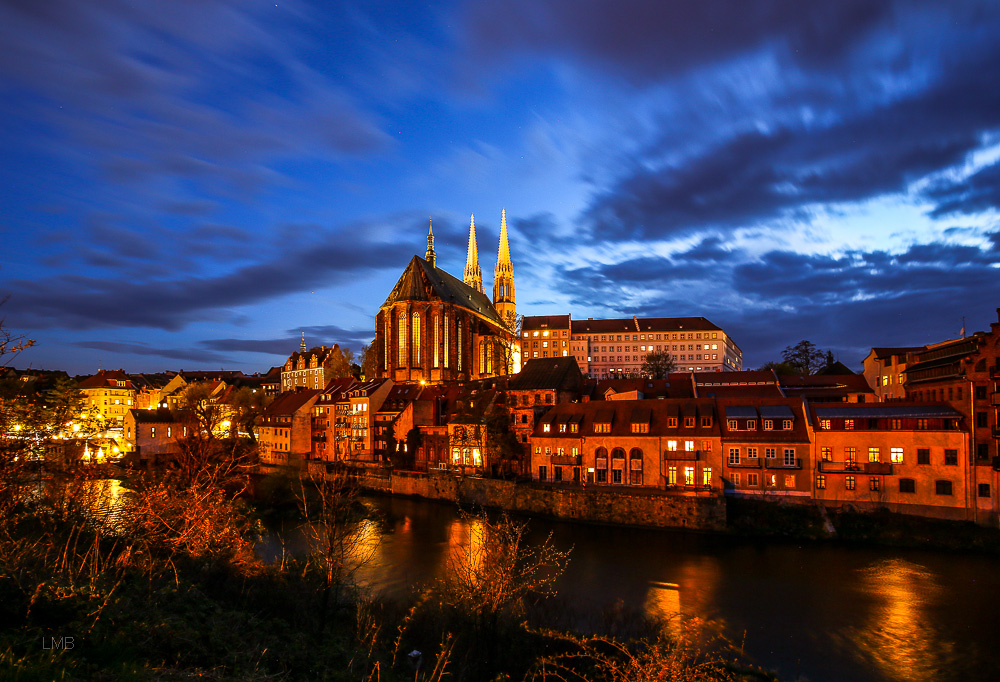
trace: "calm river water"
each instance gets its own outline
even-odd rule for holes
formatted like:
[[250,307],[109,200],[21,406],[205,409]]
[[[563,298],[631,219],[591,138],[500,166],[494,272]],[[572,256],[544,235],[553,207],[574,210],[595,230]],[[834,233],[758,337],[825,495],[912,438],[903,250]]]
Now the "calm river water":
[[[692,533],[604,527],[530,519],[530,536],[540,542],[550,533],[558,549],[572,549],[569,565],[559,584],[559,593],[583,612],[598,615],[620,602],[628,609],[640,609],[659,616],[679,613],[719,623],[731,640],[742,644],[750,659],[790,681],[800,677],[811,682],[902,682],[1000,679],[1000,558],[916,550],[750,542]],[[385,520],[371,525],[371,534],[381,537],[373,558],[360,574],[362,581],[377,593],[401,596],[435,579],[447,567],[451,549],[469,542],[470,526],[451,506],[430,502],[376,497],[365,499]],[[296,551],[294,534],[286,534],[289,550]]]

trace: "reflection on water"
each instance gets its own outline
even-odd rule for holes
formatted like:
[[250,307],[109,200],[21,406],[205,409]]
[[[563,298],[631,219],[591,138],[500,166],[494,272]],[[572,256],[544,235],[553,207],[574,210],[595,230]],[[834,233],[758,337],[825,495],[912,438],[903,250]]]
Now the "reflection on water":
[[922,566],[902,559],[886,559],[859,571],[857,588],[871,604],[866,619],[855,628],[849,628],[846,634],[858,648],[859,654],[869,660],[882,671],[885,678],[902,682],[927,682],[940,679],[941,672],[954,666],[956,662],[955,643],[942,634],[933,622],[931,608],[946,597],[944,589],[938,583],[935,575]]
[[[555,586],[563,600],[584,612],[597,615],[617,605],[663,618],[676,614],[717,624],[756,662],[790,680],[801,677],[812,682],[894,682],[1000,680],[1000,629],[994,626],[1000,600],[1000,560],[990,557],[872,548],[742,542],[723,536],[592,526],[531,519],[526,542],[541,543],[551,533],[556,550],[572,550],[568,567]],[[366,502],[383,517],[367,531],[380,539],[371,561],[357,573],[374,592],[390,596],[405,596],[421,589],[448,572],[453,551],[473,567],[476,553],[465,552],[483,538],[474,521],[462,517],[448,505],[388,498],[368,498]],[[287,546],[295,545],[294,534],[286,533]],[[681,624],[675,617],[667,626],[675,630]]]

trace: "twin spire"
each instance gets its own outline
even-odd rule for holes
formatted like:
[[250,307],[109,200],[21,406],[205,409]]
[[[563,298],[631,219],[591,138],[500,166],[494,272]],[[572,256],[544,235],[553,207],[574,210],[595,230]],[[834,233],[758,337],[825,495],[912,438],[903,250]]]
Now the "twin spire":
[[[512,330],[516,317],[513,266],[511,261],[506,220],[506,212],[503,208],[501,218],[501,229],[497,260],[494,273],[493,301],[498,313]],[[481,269],[478,257],[478,247],[475,226],[475,217],[471,215],[466,265],[463,278],[464,283],[479,292],[485,294]],[[427,247],[425,259],[432,267],[436,267],[436,254],[434,250],[434,238],[431,220],[427,237]]]

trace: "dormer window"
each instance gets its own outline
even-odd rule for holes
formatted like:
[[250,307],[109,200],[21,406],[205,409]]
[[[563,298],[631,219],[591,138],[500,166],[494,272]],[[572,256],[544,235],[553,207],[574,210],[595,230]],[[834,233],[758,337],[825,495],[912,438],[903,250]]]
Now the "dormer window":
[[749,430],[756,430],[756,421],[754,420],[748,420],[746,426],[748,431]]
[[734,419],[730,419],[728,420],[727,421],[727,428],[730,430],[738,430],[738,421]]
[[782,421],[782,428],[785,430],[791,430],[793,426],[792,420],[787,419]]
[[544,423],[542,429],[544,433],[549,433],[551,429],[551,424],[548,423]]
[[764,420],[763,421],[763,426],[764,430],[773,430],[773,420],[771,419],[766,419]]

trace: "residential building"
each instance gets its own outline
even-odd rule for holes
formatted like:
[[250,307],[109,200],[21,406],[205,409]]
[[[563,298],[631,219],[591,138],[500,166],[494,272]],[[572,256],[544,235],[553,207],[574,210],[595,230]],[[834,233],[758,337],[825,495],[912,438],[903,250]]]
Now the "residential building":
[[123,432],[125,415],[133,406],[135,395],[130,378],[122,369],[117,370],[100,370],[97,374],[80,381],[78,385],[79,390],[84,394],[88,411],[92,414],[96,413],[108,423],[109,430],[119,435]]
[[724,331],[703,317],[594,319],[572,320],[570,315],[524,317],[519,338],[522,360],[573,355],[585,375],[599,379],[618,377],[638,376],[646,355],[656,351],[669,352],[674,358],[679,370],[691,372],[742,370],[742,351]]
[[687,492],[721,490],[720,432],[713,399],[680,400],[657,399],[653,400],[616,400],[557,404],[538,419],[530,440],[531,478],[543,482],[570,482],[623,487],[654,487]]
[[[916,352],[904,372],[907,398],[923,402],[946,402],[967,417],[971,440],[969,446],[975,467],[1000,469],[1000,421],[997,414],[1000,409],[1000,308],[997,308],[998,322],[992,322],[990,332],[979,331],[968,337],[925,346],[922,350]],[[992,489],[995,501],[998,499],[995,484]],[[979,472],[976,477],[986,474]]]
[[861,510],[885,508],[898,512],[925,516],[985,522],[996,519],[994,499],[995,477],[983,476],[977,481],[974,477],[975,467],[970,467],[967,430],[961,427],[965,416],[947,404],[894,402],[890,403],[838,406],[816,405],[812,407],[814,427],[813,449],[817,463],[812,498],[828,506],[848,505]]
[[811,440],[803,400],[791,398],[754,398],[751,394],[740,397],[719,399],[718,408],[721,414],[722,452],[722,474],[728,494],[773,496],[796,501],[808,500],[811,492]]
[[133,409],[128,411],[125,417],[124,428],[125,452],[132,453],[132,457],[141,466],[152,466],[161,464],[179,451],[177,440],[190,436],[196,427],[190,416],[165,408],[155,409]]
[[312,409],[322,392],[316,390],[300,388],[292,391],[283,392],[263,411],[254,430],[259,448],[261,464],[267,466],[291,466],[304,469],[312,449]]
[[300,351],[291,354],[284,364],[281,373],[281,391],[289,391],[301,387],[317,390],[323,390],[333,378],[350,377],[350,368],[345,356],[337,343],[332,347],[320,346],[307,350],[303,333]]
[[924,346],[911,346],[907,347],[873,347],[863,362],[863,374],[870,387],[873,389],[876,401],[881,402],[896,400],[902,400],[906,399],[905,378],[905,370],[917,352],[922,351]]

